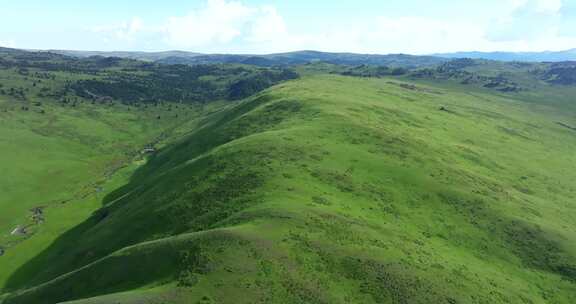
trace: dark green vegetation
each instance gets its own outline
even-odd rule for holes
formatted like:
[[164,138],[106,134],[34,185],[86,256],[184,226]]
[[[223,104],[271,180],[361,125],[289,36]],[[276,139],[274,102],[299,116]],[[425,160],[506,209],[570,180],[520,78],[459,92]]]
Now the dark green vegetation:
[[[164,134],[147,157],[128,154],[121,169],[107,179],[101,194],[92,193],[46,209],[46,222],[35,225],[36,233],[9,248],[0,258],[2,303],[216,303],[574,303],[576,299],[576,245],[575,202],[576,124],[572,86],[556,84],[541,77],[548,65],[512,67],[495,62],[453,63],[450,71],[446,66],[428,68],[434,73],[474,74],[483,77],[503,77],[524,89],[504,92],[481,81],[462,83],[460,77],[418,76],[419,69],[401,70],[316,63],[297,67],[302,77],[267,89],[238,102],[202,103],[161,102],[154,106],[138,99],[126,104],[112,98],[108,107],[81,97],[76,108],[54,99],[44,114],[18,110],[19,97],[4,97],[15,120],[69,111],[82,122],[81,112],[106,111],[100,118],[117,115],[138,115],[139,120],[114,119],[132,128],[160,124],[152,130]],[[127,137],[142,148],[159,134],[152,132],[138,141],[129,133]],[[187,117],[167,121],[157,117],[187,112]],[[24,81],[15,68],[4,71],[13,79]],[[30,192],[28,201],[40,196]],[[37,172],[19,177],[24,181]],[[57,138],[58,133],[49,133],[47,138]],[[2,80],[11,88],[19,85]]]
[[83,58],[93,56],[117,57],[150,61],[163,61],[173,63],[217,63],[228,62],[261,64],[265,65],[292,64],[302,64],[319,61],[337,64],[347,64],[356,65],[365,64],[388,65],[392,63],[402,66],[414,66],[414,61],[418,61],[422,64],[431,65],[440,63],[452,59],[468,58],[514,62],[553,62],[576,61],[576,49],[561,51],[533,52],[465,52],[434,54],[430,56],[409,56],[401,54],[381,55],[374,55],[343,53],[331,53],[312,51],[301,51],[286,53],[262,55],[227,55],[207,54],[179,51],[153,52],[103,52],[81,51],[53,50],[51,52]]
[[207,54],[202,54],[176,51],[160,52],[93,52],[71,51],[52,51],[60,54],[81,57],[97,56],[112,57],[117,57],[143,60],[166,64],[185,64],[190,65],[223,63],[232,64],[243,64],[259,66],[289,66],[305,64],[317,62],[324,62],[333,64],[352,65],[370,64],[371,65],[384,65],[394,67],[407,67],[430,66],[447,61],[447,59],[429,56],[416,56],[401,54],[379,55],[344,53],[332,53],[313,51],[302,51],[263,55]]
[[506,93],[517,93],[523,91],[531,91],[535,92],[548,91],[555,85],[552,89],[569,87],[576,84],[576,62],[538,63],[512,62],[501,62],[466,58],[464,59],[456,59],[430,66],[416,64],[415,68],[408,68],[372,65],[336,65],[323,62],[304,65],[298,68],[306,73],[326,73],[360,77],[376,77],[401,76],[405,79],[429,82],[438,80],[440,85],[452,83],[471,87],[478,87]]
[[564,85],[576,85],[576,62],[562,62],[556,63],[550,65],[548,69],[537,70],[536,73],[538,73],[542,79],[550,83]]
[[60,50],[49,50],[48,52],[69,56],[80,58],[84,58],[96,56],[109,57],[114,57],[132,59],[147,61],[156,61],[164,58],[171,57],[193,57],[198,56],[204,54],[182,51],[175,51],[153,52],[132,52],[124,51],[112,52],[90,51],[82,51]]
[[[23,76],[29,76],[33,87],[40,86],[43,80],[53,79],[58,72],[75,76],[57,90],[44,86],[37,94],[41,97],[47,96],[57,98],[66,103],[72,101],[69,95],[77,96],[97,102],[117,100],[127,104],[138,105],[166,102],[189,103],[202,103],[215,100],[244,98],[282,81],[298,77],[293,71],[281,68],[259,68],[251,66],[231,65],[198,65],[194,66],[178,65],[164,65],[114,57],[91,57],[81,60],[51,53],[37,53],[6,49],[0,49],[0,69],[11,69]],[[20,87],[3,88],[0,92],[25,101],[27,95]]]
[[[19,267],[68,229],[79,223],[100,206],[102,198],[110,191],[120,186],[145,160],[145,155],[189,131],[201,115],[217,109],[224,101],[219,100],[240,98],[244,94],[252,94],[287,77],[297,77],[287,70],[234,66],[165,66],[122,59],[98,57],[80,60],[49,53],[32,53],[9,49],[0,49],[0,147],[1,151],[0,202],[0,286]],[[147,95],[151,88],[157,88],[156,93]]]

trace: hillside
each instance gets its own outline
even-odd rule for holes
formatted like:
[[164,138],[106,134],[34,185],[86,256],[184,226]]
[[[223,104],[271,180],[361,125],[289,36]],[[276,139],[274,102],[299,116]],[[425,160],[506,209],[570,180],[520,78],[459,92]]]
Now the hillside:
[[[103,100],[85,99],[70,92],[65,94],[61,93],[66,84],[77,79],[77,74],[58,71],[50,71],[31,69],[23,74],[12,68],[1,68],[0,73],[0,169],[0,268],[0,282],[1,286],[13,270],[36,255],[41,247],[48,245],[64,231],[77,224],[101,205],[100,201],[105,194],[118,186],[137,166],[137,160],[145,149],[162,146],[164,142],[180,134],[180,127],[188,124],[212,106],[160,103],[147,106],[128,105],[116,100]],[[46,92],[60,92],[55,95]]]
[[[572,62],[538,63],[522,62],[504,62],[496,61],[465,58],[463,59],[455,59],[431,66],[425,66],[410,68],[364,64],[360,65],[337,65],[324,62],[319,62],[296,66],[294,70],[303,75],[312,75],[333,74],[366,78],[393,78],[410,82],[414,81],[457,91],[479,92],[498,95],[507,98],[512,98],[539,104],[544,103],[565,109],[576,110],[576,104],[573,97],[576,92],[576,64]],[[408,88],[412,85],[404,85]]]
[[[14,49],[0,48],[0,71],[18,76],[27,85],[19,87],[0,87],[0,93],[26,102],[26,93],[24,89],[32,90],[36,96],[56,99],[66,102],[78,97],[98,103],[105,103],[111,101],[119,101],[125,104],[140,105],[158,104],[167,102],[188,103],[205,103],[216,100],[234,100],[241,99],[280,82],[299,77],[292,70],[285,68],[268,68],[244,65],[222,65],[218,64],[187,66],[183,65],[166,65],[136,60],[113,57],[94,56],[80,59],[59,54],[44,52],[31,52]],[[59,77],[57,86],[41,86],[41,82],[52,83]]]
[[27,52],[13,49],[0,48],[0,172],[0,270],[0,283],[2,287],[13,271],[30,260],[67,230],[81,222],[94,211],[101,207],[101,200],[108,193],[123,184],[144,161],[148,154],[188,132],[200,116],[215,110],[229,102],[257,92],[286,78],[298,77],[295,73],[282,69],[268,69],[245,66],[164,66],[131,60],[97,57],[81,59],[50,53]]
[[[576,121],[568,101],[547,103],[544,95],[502,92],[488,89],[469,90],[461,85],[436,84],[434,79],[361,78],[332,75],[312,75],[275,86],[237,103],[228,104],[180,128],[187,129],[126,175],[127,181],[117,180],[118,186],[101,199],[102,207],[60,235],[55,241],[35,248],[37,255],[11,270],[0,284],[5,294],[1,303],[165,303],[574,303],[576,299],[576,234],[574,200]],[[0,268],[6,269],[3,263],[19,253],[17,247],[0,258]],[[42,236],[42,230],[23,245]],[[529,94],[532,102],[522,101]]]

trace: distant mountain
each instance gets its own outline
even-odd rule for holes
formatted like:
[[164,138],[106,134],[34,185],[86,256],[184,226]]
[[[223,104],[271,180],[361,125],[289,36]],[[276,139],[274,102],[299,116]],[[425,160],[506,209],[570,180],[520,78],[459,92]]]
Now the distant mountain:
[[446,58],[462,58],[483,59],[503,61],[513,61],[536,62],[551,62],[572,61],[576,61],[576,49],[571,49],[571,50],[552,52],[553,51],[539,52],[464,52],[448,53],[434,54],[430,56]]
[[335,64],[358,65],[375,65],[410,68],[435,65],[446,61],[446,59],[437,57],[427,56],[418,56],[402,54],[379,55],[367,54],[341,53],[333,53],[314,51],[299,51],[293,52],[262,55],[236,55],[214,54],[182,57],[184,56],[171,56],[158,60],[159,63],[172,64],[193,64],[220,63],[230,63],[249,64],[261,66],[298,65],[319,62],[323,62]]
[[86,51],[64,50],[48,50],[45,52],[49,52],[74,57],[83,58],[95,56],[110,57],[114,57],[132,59],[148,61],[157,61],[166,58],[170,57],[185,58],[198,56],[203,54],[183,51],[174,51],[152,52],[140,52],[118,51],[107,52],[99,51]]
[[48,52],[81,58],[95,56],[124,58],[156,62],[167,64],[186,64],[191,65],[202,64],[225,63],[247,64],[261,66],[281,66],[298,65],[317,62],[323,62],[335,64],[356,65],[371,65],[410,68],[430,66],[443,63],[449,59],[462,58],[483,59],[501,61],[548,62],[576,61],[576,48],[564,51],[528,52],[467,52],[441,53],[424,56],[401,54],[389,54],[385,55],[371,54],[335,53],[305,50],[301,51],[260,55],[254,54],[207,54],[183,51],[139,52],[117,51],[111,52],[91,51],[47,50]]
[[335,64],[360,65],[364,64],[369,65],[374,65],[411,68],[438,64],[446,61],[446,59],[437,57],[427,56],[418,56],[402,54],[379,55],[367,54],[341,53],[333,53],[314,51],[302,51],[262,55],[246,54],[205,54],[182,51],[148,52],[109,52],[87,51],[49,50],[47,52],[82,58],[94,56],[112,57],[116,57],[150,61],[166,64],[185,64],[192,65],[203,64],[226,63],[247,64],[259,66],[283,66],[298,65],[317,62],[325,62]]

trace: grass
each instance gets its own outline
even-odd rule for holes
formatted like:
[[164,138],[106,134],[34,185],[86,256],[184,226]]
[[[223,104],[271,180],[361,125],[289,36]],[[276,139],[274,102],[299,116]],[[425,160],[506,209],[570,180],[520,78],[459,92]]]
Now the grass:
[[[156,144],[159,148],[167,139],[181,136],[183,131],[178,127],[191,124],[201,110],[194,106],[179,105],[179,118],[174,118],[168,106],[151,107],[146,109],[126,106],[121,104],[95,105],[81,99],[75,104],[64,105],[49,97],[38,97],[39,87],[33,87],[28,78],[10,70],[0,70],[0,79],[5,87],[20,87],[28,90],[28,100],[22,100],[9,96],[0,96],[0,171],[0,247],[5,251],[0,260],[0,286],[4,285],[13,272],[47,247],[64,232],[89,217],[92,212],[100,208],[105,195],[122,184],[138,166],[134,161],[139,158],[140,152],[145,145],[157,142],[160,137],[165,138]],[[64,74],[53,80],[45,80],[42,85],[57,90],[66,81],[73,78],[75,74]],[[38,224],[33,223],[31,208],[43,208],[45,222]],[[26,227],[27,235],[10,235],[15,227]],[[157,120],[158,115],[165,117]]]
[[[52,303],[77,300],[73,303],[370,303],[573,303],[576,299],[576,238],[574,222],[575,174],[570,165],[576,162],[576,132],[557,124],[558,120],[574,126],[576,122],[562,103],[526,103],[516,95],[497,95],[488,91],[469,92],[460,88],[417,83],[403,84],[396,79],[367,79],[320,75],[284,83],[237,104],[227,106],[205,115],[198,125],[182,126],[179,140],[173,140],[135,171],[128,170],[108,187],[119,186],[101,199],[104,207],[85,220],[89,206],[68,225],[78,224],[34,249],[36,256],[26,255],[3,283],[4,303]],[[18,246],[32,246],[33,238]]]

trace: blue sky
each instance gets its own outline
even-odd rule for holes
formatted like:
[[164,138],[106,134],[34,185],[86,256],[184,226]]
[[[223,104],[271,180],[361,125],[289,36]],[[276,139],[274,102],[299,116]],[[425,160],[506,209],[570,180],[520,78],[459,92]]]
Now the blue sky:
[[370,53],[401,53],[424,54],[428,53],[479,50],[484,51],[537,51],[576,48],[576,0],[404,0],[400,1],[372,0],[291,0],[287,1],[259,0],[165,0],[161,1],[109,0],[90,1],[54,0],[21,0],[0,2],[0,46],[37,49],[118,50],[137,50],[152,51],[176,49],[212,53],[264,53],[310,49],[326,51],[344,51]]

